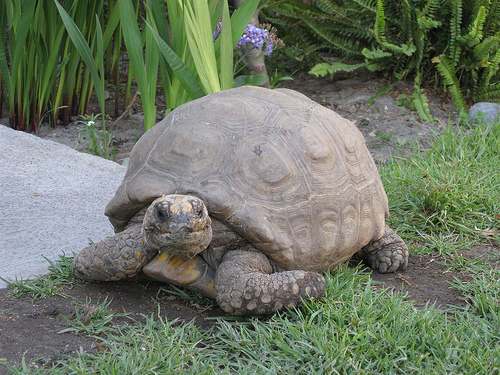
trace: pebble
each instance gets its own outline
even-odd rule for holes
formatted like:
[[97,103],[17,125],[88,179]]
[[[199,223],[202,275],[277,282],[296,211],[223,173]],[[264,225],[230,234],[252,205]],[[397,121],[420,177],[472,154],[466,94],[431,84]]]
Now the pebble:
[[469,123],[472,125],[478,125],[485,120],[490,127],[492,121],[496,121],[500,120],[500,105],[496,103],[486,102],[480,102],[475,104],[471,108],[468,113],[469,117]]

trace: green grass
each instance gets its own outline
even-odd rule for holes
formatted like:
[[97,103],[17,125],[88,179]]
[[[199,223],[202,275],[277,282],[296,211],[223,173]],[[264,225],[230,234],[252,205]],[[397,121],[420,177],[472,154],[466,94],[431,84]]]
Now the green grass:
[[54,262],[45,257],[43,258],[49,263],[48,270],[48,274],[32,278],[24,279],[7,280],[1,277],[0,278],[10,287],[11,294],[16,297],[19,297],[26,294],[30,295],[35,300],[56,295],[67,296],[65,292],[67,288],[71,288],[75,284],[80,282],[74,275],[72,264],[72,257],[67,257],[63,255],[60,255],[58,260]]
[[109,329],[108,335],[100,345],[108,349],[97,354],[79,353],[78,358],[67,358],[58,368],[42,370],[38,373],[61,373],[144,374],[167,373],[200,374],[320,374],[427,373],[496,374],[500,366],[500,310],[498,306],[499,275],[486,273],[485,280],[479,275],[471,284],[459,284],[472,307],[468,309],[455,309],[444,312],[431,306],[418,310],[402,296],[375,289],[368,273],[344,266],[327,276],[327,296],[323,300],[308,302],[299,309],[276,314],[268,319],[251,319],[241,322],[221,320],[218,326],[208,331],[200,331],[193,323],[183,324],[151,316],[143,323],[129,324]]
[[380,170],[389,199],[391,214],[390,222],[406,235],[407,239],[425,240],[428,252],[436,249],[428,244],[439,244],[441,238],[454,237],[468,240],[489,237],[498,239],[500,227],[500,139],[500,125],[496,124],[490,127],[480,126],[470,129],[445,129],[444,135],[438,138],[433,148],[425,153],[419,150],[412,156],[384,166]]
[[[492,265],[499,259],[469,260],[457,250],[488,238],[498,240],[500,192],[500,128],[498,124],[490,128],[478,128],[445,133],[428,152],[418,152],[412,156],[381,168],[381,173],[388,193],[392,211],[391,224],[400,230],[410,243],[412,252],[432,254],[452,271],[469,277],[454,280],[452,285],[462,293],[467,307],[450,307],[444,311],[429,305],[417,308],[404,294],[389,293],[373,282],[369,274],[358,268],[343,267],[326,274],[327,288],[324,300],[305,302],[299,309],[281,312],[267,318],[237,320],[221,319],[211,330],[201,331],[193,323],[183,324],[154,316],[146,317],[146,322],[107,327],[105,332],[99,332],[99,323],[110,316],[105,300],[92,308],[82,307],[70,328],[91,333],[105,333],[102,344],[107,350],[95,354],[79,353],[77,358],[66,358],[57,367],[32,373],[57,373],[145,374],[168,373],[199,374],[500,374],[500,270]],[[72,274],[54,267],[53,271],[72,280]],[[32,372],[25,363],[13,373]],[[98,316],[94,321],[89,314],[89,310]]]
[[71,332],[97,336],[111,334],[114,332],[114,327],[110,324],[112,324],[113,319],[127,316],[129,314],[123,313],[118,313],[110,309],[111,300],[106,297],[103,302],[98,301],[94,305],[91,300],[87,298],[85,303],[80,303],[75,306],[75,314],[73,318],[63,317],[70,323],[71,327],[62,330],[57,333]]

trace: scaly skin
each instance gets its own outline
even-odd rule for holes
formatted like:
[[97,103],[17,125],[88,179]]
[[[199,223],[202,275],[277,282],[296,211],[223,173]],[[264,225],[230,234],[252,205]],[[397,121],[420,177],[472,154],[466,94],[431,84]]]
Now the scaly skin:
[[[221,308],[228,313],[236,315],[262,315],[271,314],[284,308],[297,306],[305,298],[320,298],[325,294],[325,278],[319,273],[296,270],[277,272],[265,254],[250,247],[230,250],[225,254],[216,270],[212,269],[199,253],[210,243],[212,236],[208,213],[202,201],[193,196],[168,195],[157,199],[147,210],[142,226],[136,222],[131,223],[128,228],[112,237],[86,248],[74,257],[73,264],[76,276],[84,279],[108,281],[134,276],[142,270],[151,278],[178,285],[216,299]],[[386,225],[384,237],[367,245],[358,254],[366,259],[372,268],[382,273],[404,270],[408,263],[408,248],[401,238]]]
[[215,281],[215,293],[217,302],[225,312],[236,315],[260,315],[271,314],[286,307],[296,307],[303,299],[312,298],[320,298],[324,295],[325,287],[325,279],[321,274],[297,270],[280,272],[274,272],[268,258],[260,252],[237,250],[227,252],[216,272]]
[[73,262],[74,273],[77,277],[89,280],[110,281],[115,281],[127,277],[135,276],[157,253],[157,249],[148,248],[143,242],[141,225],[133,225],[112,237],[89,246],[84,249],[74,257]]
[[385,233],[383,237],[376,241],[371,242],[360,250],[360,254],[370,267],[380,273],[389,273],[394,272],[397,270],[404,270],[407,268],[409,255],[408,248],[404,241],[388,226],[386,224]]

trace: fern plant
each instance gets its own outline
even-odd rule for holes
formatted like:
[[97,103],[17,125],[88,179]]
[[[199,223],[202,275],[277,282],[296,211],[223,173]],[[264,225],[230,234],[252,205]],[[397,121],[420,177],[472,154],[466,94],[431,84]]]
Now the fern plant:
[[309,73],[319,76],[331,75],[339,71],[350,71],[361,68],[388,73],[398,80],[411,77],[416,85],[411,101],[422,118],[432,120],[420,82],[434,82],[435,87],[441,87],[449,91],[458,109],[465,110],[467,101],[498,99],[500,95],[500,0],[402,0],[397,2],[384,0],[316,0],[313,5],[304,4],[297,0],[284,2],[268,1],[267,6],[277,12],[290,18],[290,22],[300,19],[303,24],[310,28],[310,33],[333,49],[340,51],[342,57],[358,57],[361,61],[354,64],[342,60],[331,63],[320,63],[313,67]]
[[[498,0],[489,1],[485,0],[465,2],[461,0],[450,0],[452,12],[450,26],[450,41],[448,47],[432,60],[435,64],[444,82],[447,86],[459,108],[465,106],[465,101],[462,96],[475,101],[494,99],[499,99],[500,87],[498,71],[500,62],[500,5]],[[456,26],[461,23],[460,27]]]
[[363,48],[371,48],[375,46],[372,28],[374,23],[376,11],[376,0],[347,0],[343,2],[335,0],[315,0],[314,6],[306,4],[299,0],[270,0],[265,3],[261,13],[266,21],[278,27],[287,34],[292,35],[308,45],[316,45],[322,48],[336,49],[342,51],[346,57],[361,56]]

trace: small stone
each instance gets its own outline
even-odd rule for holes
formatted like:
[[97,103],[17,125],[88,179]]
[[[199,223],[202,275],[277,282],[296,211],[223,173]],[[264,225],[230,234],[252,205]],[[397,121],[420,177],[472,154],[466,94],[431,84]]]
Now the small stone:
[[472,125],[477,125],[486,121],[489,127],[493,121],[500,121],[500,105],[496,103],[485,102],[481,102],[473,105],[468,113],[469,117],[469,123]]
[[360,123],[361,126],[368,126],[370,123],[371,122],[367,119],[361,119],[359,123]]

